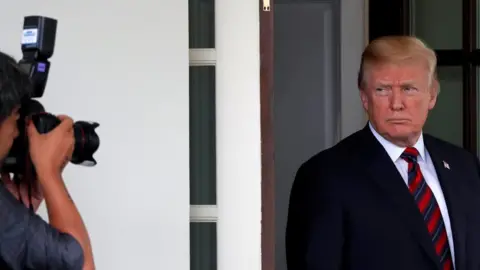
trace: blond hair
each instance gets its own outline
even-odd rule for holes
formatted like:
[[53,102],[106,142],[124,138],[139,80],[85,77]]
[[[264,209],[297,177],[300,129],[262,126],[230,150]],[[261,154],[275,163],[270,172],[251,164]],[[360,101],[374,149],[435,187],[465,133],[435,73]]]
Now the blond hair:
[[436,68],[437,64],[437,58],[434,51],[418,38],[410,36],[385,36],[374,40],[366,47],[362,55],[360,68],[358,75],[358,85],[359,89],[363,89],[365,86],[365,73],[373,66],[381,64],[400,64],[413,61],[423,61],[426,65],[431,83],[434,83],[438,87]]

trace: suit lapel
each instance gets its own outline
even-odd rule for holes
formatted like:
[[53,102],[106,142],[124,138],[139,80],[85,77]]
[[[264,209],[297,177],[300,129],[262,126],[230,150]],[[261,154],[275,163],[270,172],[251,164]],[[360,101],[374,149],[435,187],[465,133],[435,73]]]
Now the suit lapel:
[[401,221],[412,234],[426,254],[439,269],[441,268],[430,237],[426,228],[425,223],[411,194],[396,167],[381,144],[375,138],[367,126],[362,132],[364,137],[362,141],[363,147],[362,160],[369,176],[381,189],[386,198],[391,202],[393,207],[398,215]]
[[450,161],[449,156],[442,151],[431,137],[425,135],[425,144],[434,164],[437,175],[439,179],[446,202],[449,214],[452,230],[454,245],[454,249],[456,270],[462,270],[466,268],[466,213],[462,210],[466,208],[462,204],[462,192],[460,189],[460,185],[455,185],[455,176],[458,176],[460,172],[455,170],[460,168],[455,166],[454,160]]

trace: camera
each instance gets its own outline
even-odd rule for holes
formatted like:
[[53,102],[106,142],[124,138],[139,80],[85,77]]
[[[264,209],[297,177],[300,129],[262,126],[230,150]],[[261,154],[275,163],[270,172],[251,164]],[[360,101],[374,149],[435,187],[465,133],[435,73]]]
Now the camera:
[[[15,139],[11,149],[3,164],[2,169],[5,172],[23,175],[25,171],[30,169],[31,163],[28,150],[28,140],[25,123],[26,119],[31,119],[39,133],[47,133],[54,129],[60,122],[58,118],[52,114],[46,111],[44,107],[37,99],[42,97],[44,93],[50,67],[50,62],[47,60],[52,57],[54,50],[56,36],[57,20],[52,18],[37,16],[26,16],[24,19],[21,48],[23,56],[19,63],[20,68],[29,76],[32,86],[31,93],[22,100],[21,107],[19,112],[20,116],[18,122],[19,136]],[[73,125],[74,131],[75,143],[73,155],[70,161],[74,164],[89,166],[95,166],[97,163],[93,156],[99,147],[100,142],[99,137],[95,131],[99,124],[95,122],[77,121]]]

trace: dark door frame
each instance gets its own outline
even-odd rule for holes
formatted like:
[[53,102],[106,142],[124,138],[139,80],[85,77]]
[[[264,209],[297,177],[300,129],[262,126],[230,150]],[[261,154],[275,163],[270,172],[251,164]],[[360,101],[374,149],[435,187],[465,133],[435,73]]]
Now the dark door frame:
[[[274,0],[260,0],[260,78],[260,95],[261,117],[261,182],[261,210],[262,214],[261,227],[262,270],[275,270],[275,189],[274,166],[274,149],[273,126],[273,49],[273,32]],[[269,9],[264,10],[264,1],[270,3]]]
[[[438,66],[457,66],[462,67],[463,73],[463,147],[475,154],[477,153],[477,123],[478,119],[477,114],[477,66],[480,66],[480,50],[476,49],[477,29],[477,5],[476,0],[462,0],[462,14],[463,18],[462,33],[462,48],[457,50],[435,50],[438,58]],[[378,37],[386,35],[407,35],[411,34],[410,15],[411,0],[369,0],[369,39],[370,41]]]

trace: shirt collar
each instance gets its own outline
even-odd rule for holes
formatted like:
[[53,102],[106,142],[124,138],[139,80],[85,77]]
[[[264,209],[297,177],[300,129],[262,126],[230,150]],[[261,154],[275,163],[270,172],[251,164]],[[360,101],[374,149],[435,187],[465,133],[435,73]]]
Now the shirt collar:
[[[380,143],[383,146],[387,153],[389,155],[393,162],[396,162],[400,157],[406,148],[407,147],[400,147],[394,144],[383,137],[374,129],[370,122],[369,123],[369,127],[371,131],[375,137]],[[418,140],[413,147],[415,147],[418,151],[421,159],[424,161],[426,160],[425,151],[425,149],[423,137],[423,133],[422,133],[419,138]]]

